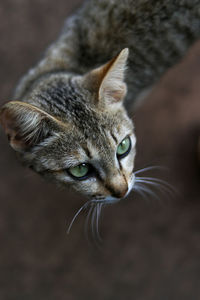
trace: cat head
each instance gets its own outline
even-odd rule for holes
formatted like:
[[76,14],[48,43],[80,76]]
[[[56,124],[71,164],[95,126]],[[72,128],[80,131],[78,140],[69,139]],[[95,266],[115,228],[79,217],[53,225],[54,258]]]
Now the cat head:
[[135,138],[133,130],[133,125],[124,108],[123,103],[126,93],[126,85],[124,81],[124,76],[128,54],[128,49],[123,49],[119,55],[104,65],[82,76],[75,75],[62,72],[48,75],[40,78],[26,95],[25,102],[17,101],[10,101],[2,107],[0,114],[1,123],[8,137],[10,144],[19,155],[25,164],[41,175],[62,185],[69,186],[91,198],[99,201],[116,201],[126,196],[133,186],[134,176],[133,172],[135,153]]

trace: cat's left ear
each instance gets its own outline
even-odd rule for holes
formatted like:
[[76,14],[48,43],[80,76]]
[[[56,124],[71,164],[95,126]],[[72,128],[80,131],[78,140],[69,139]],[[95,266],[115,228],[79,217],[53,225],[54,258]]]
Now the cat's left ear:
[[100,106],[100,107],[104,107],[108,105],[117,105],[122,103],[126,95],[127,89],[126,84],[124,81],[126,66],[129,52],[128,48],[125,48],[114,58],[110,61],[104,65],[91,71],[91,72],[85,75],[83,79],[83,84],[87,89],[96,94],[96,104]]
[[53,134],[59,126],[58,120],[44,111],[37,107],[27,103],[16,101],[11,101],[6,104],[1,108],[0,113],[0,122],[5,132],[8,137],[11,147],[16,151],[21,152],[30,150],[33,146],[37,145],[43,141],[47,138],[53,135]]

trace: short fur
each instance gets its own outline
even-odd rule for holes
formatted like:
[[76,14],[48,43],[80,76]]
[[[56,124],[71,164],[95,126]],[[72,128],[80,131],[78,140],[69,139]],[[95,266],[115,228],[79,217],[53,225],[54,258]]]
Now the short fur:
[[[42,60],[22,78],[16,90],[14,97],[16,101],[9,102],[1,110],[1,122],[4,129],[9,138],[11,146],[17,151],[25,164],[42,175],[60,184],[70,186],[93,199],[109,202],[125,197],[133,187],[134,181],[135,136],[132,122],[127,115],[124,105],[124,99],[127,109],[132,108],[136,101],[144,91],[149,90],[165,71],[181,59],[191,45],[200,36],[200,0],[90,0],[73,16],[68,19],[58,40],[48,48]],[[83,163],[91,164],[94,172],[84,180],[78,180],[69,175],[69,167],[75,166]],[[130,136],[132,147],[130,153],[122,159],[118,159],[116,153],[118,146],[126,136]],[[126,73],[127,60],[128,68]]]

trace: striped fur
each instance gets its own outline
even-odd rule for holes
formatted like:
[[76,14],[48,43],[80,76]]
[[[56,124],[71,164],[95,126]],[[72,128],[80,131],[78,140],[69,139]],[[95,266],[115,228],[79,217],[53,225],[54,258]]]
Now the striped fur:
[[[129,193],[134,183],[134,177],[133,173],[136,141],[133,125],[124,107],[124,100],[127,107],[133,107],[136,99],[153,85],[167,69],[180,60],[195,40],[200,36],[200,0],[128,0],[124,1],[116,0],[88,0],[76,14],[67,20],[63,30],[57,41],[48,48],[42,60],[22,78],[15,92],[15,101],[10,102],[1,109],[0,116],[2,125],[10,140],[11,146],[17,151],[25,164],[43,176],[59,184],[72,187],[78,191],[92,198],[110,201],[120,199]],[[68,169],[81,163],[86,163],[92,166],[93,171],[90,177],[83,180],[78,180],[69,175]],[[118,146],[127,135],[131,140],[131,152],[122,159],[118,159],[116,153]],[[128,71],[125,70],[128,60]]]

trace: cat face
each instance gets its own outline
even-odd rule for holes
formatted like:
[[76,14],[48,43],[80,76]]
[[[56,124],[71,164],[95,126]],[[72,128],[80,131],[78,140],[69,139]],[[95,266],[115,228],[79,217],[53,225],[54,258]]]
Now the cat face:
[[131,189],[133,184],[133,171],[135,152],[135,138],[133,132],[133,127],[132,123],[128,118],[124,110],[120,109],[114,114],[99,112],[96,116],[98,120],[98,124],[91,122],[90,127],[91,134],[87,136],[87,130],[84,126],[80,129],[74,124],[57,132],[55,135],[51,136],[40,146],[36,146],[33,152],[22,157],[26,160],[31,158],[32,165],[35,170],[44,176],[56,182],[65,186],[71,186],[76,190],[88,196],[102,201],[103,199],[113,201],[126,196]]
[[123,100],[126,93],[126,86],[123,80],[125,64],[129,52],[125,49],[114,59],[105,65],[83,76],[74,76],[67,74],[58,74],[47,77],[39,82],[29,95],[29,99],[26,103],[16,101],[10,102],[1,109],[1,122],[9,138],[11,146],[18,152],[24,163],[43,176],[61,185],[69,186],[91,198],[100,201],[116,201],[126,196],[132,188],[134,181],[133,171],[135,154],[135,144],[136,140],[133,131],[133,125],[123,106]]

